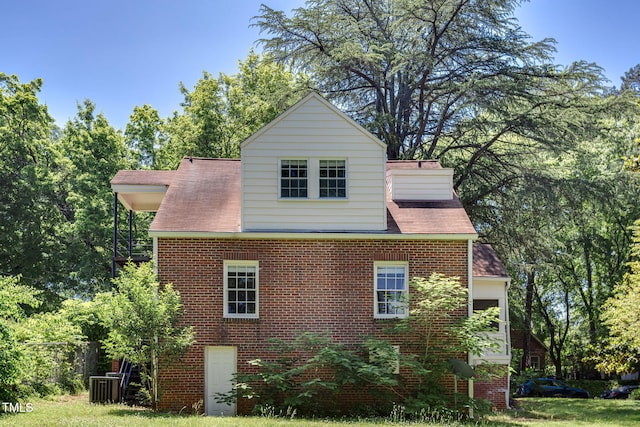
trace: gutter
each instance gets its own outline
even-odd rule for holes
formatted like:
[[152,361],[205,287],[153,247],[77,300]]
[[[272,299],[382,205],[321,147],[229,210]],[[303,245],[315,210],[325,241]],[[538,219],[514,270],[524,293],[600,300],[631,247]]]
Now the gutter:
[[300,240],[459,240],[466,240],[470,242],[479,236],[475,233],[451,234],[394,234],[373,232],[369,233],[365,232],[314,232],[296,231],[292,232],[278,231],[270,232],[266,231],[246,232],[220,232],[198,231],[157,231],[149,230],[149,236],[155,238],[184,238],[229,239],[242,239],[265,240],[269,239],[284,240],[289,240],[293,239]]

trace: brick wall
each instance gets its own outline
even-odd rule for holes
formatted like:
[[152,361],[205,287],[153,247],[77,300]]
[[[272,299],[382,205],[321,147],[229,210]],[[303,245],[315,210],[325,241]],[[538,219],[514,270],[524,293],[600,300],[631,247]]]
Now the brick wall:
[[[489,368],[490,371],[493,371],[494,377],[486,380],[475,380],[473,389],[474,391],[474,398],[480,398],[488,400],[492,402],[492,409],[506,409],[508,405],[507,403],[509,398],[509,383],[508,366],[504,365],[501,369],[496,369],[496,367]],[[480,366],[476,370],[480,370],[484,367]]]
[[[344,343],[359,343],[364,335],[386,336],[383,330],[391,321],[373,319],[374,291],[374,260],[406,260],[409,264],[409,275],[427,277],[434,272],[460,277],[461,283],[467,284],[467,241],[300,240],[163,239],[158,242],[159,276],[163,283],[171,282],[180,293],[185,312],[183,322],[194,326],[196,341],[181,364],[161,369],[162,392],[161,409],[169,410],[190,409],[192,404],[204,398],[204,354],[206,346],[236,346],[238,372],[246,371],[248,361],[264,354],[271,338],[291,339],[301,332],[329,332],[335,340]],[[259,260],[259,319],[223,319],[223,261],[232,259]],[[250,409],[247,402],[238,404],[238,413],[245,413]],[[459,392],[466,393],[466,381]],[[462,315],[466,315],[466,308],[461,308]]]

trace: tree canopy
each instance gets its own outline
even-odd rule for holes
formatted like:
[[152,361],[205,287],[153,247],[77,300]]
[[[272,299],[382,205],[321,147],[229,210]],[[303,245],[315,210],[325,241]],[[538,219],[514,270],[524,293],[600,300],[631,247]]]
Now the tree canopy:
[[444,163],[457,169],[455,187],[474,181],[463,194],[468,205],[512,180],[524,166],[518,162],[522,155],[540,149],[564,150],[575,138],[574,134],[594,110],[604,107],[587,100],[603,91],[601,70],[596,65],[578,62],[567,67],[552,65],[553,39],[534,42],[520,28],[512,12],[520,2],[513,0],[472,1],[465,0],[312,0],[294,11],[292,16],[263,5],[255,23],[266,36],[259,41],[274,58],[308,74],[314,85],[385,142],[389,159],[440,158]]

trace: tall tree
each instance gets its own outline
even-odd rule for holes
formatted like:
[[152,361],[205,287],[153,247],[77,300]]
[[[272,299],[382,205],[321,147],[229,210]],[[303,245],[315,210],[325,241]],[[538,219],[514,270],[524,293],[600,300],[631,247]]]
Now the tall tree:
[[136,106],[133,111],[126,126],[124,135],[126,143],[132,152],[133,160],[138,167],[147,168],[155,170],[160,169],[160,162],[158,158],[158,151],[161,146],[163,138],[163,130],[164,120],[160,118],[158,111],[146,104],[141,107]]
[[[572,150],[561,153],[538,151],[520,160],[526,162],[525,174],[500,191],[477,203],[472,210],[475,221],[484,237],[496,245],[511,272],[513,279],[511,305],[513,322],[526,331],[532,331],[550,343],[552,361],[559,373],[569,349],[578,360],[585,354],[585,349],[599,343],[607,333],[599,318],[601,306],[624,274],[630,236],[628,228],[640,212],[636,203],[640,189],[636,178],[622,169],[621,159],[633,148],[634,125],[628,119],[634,115],[633,104],[620,99],[612,104],[625,109],[612,109],[605,114],[594,115],[572,132],[576,135]],[[610,102],[596,98],[591,102]],[[526,359],[521,367],[529,367]]]
[[637,358],[640,353],[640,339],[637,332],[640,327],[640,312],[638,308],[640,304],[640,222],[637,222],[633,229],[634,233],[632,249],[632,260],[629,264],[630,270],[620,285],[616,288],[615,293],[606,303],[602,316],[603,320],[610,329],[611,337],[609,344],[609,348],[604,357],[600,357],[600,367],[609,372],[628,372],[636,369],[640,363]]
[[640,95],[640,64],[638,64],[626,71],[622,77],[622,81],[621,90],[629,90],[633,92],[638,95]]
[[302,75],[292,73],[288,68],[276,63],[270,55],[258,55],[252,49],[244,61],[239,61],[238,73],[230,76],[221,73],[220,79],[223,83],[229,132],[229,140],[242,142],[276,117],[301,98],[307,90],[308,80]]
[[60,227],[61,217],[56,209],[56,183],[60,158],[51,140],[53,121],[49,115],[46,106],[40,104],[37,96],[42,86],[42,80],[38,79],[22,84],[17,76],[0,73],[0,275],[21,275],[24,281],[45,290],[51,283],[61,281],[63,276],[58,259],[65,249]]
[[63,261],[70,277],[69,288],[75,292],[92,294],[108,287],[111,276],[111,265],[113,233],[113,197],[108,184],[117,171],[131,167],[130,155],[124,143],[122,134],[113,128],[102,114],[95,114],[95,104],[86,99],[78,108],[77,116],[66,124],[60,141],[61,151],[68,160],[66,177],[60,183],[60,194],[65,203],[64,211],[66,220],[67,247]]
[[239,157],[239,147],[241,142],[284,111],[301,97],[305,87],[305,80],[299,75],[295,75],[285,67],[274,62],[270,56],[260,56],[251,51],[245,61],[239,62],[239,73],[232,75],[221,74],[216,78],[206,71],[191,91],[181,83],[180,89],[184,98],[182,113],[176,113],[168,119],[165,128],[167,141],[160,150],[162,167],[175,168],[184,155],[229,158]]
[[546,39],[532,44],[518,25],[513,14],[519,0],[309,0],[305,7],[296,9],[292,16],[263,5],[255,24],[269,36],[261,40],[265,50],[281,61],[307,73],[318,88],[386,142],[388,158],[438,158],[457,169],[456,188],[469,181],[485,182],[488,188],[467,189],[462,195],[469,206],[488,192],[496,191],[517,172],[519,153],[543,147],[561,149],[572,142],[571,133],[579,120],[588,118],[587,112],[598,104],[584,102],[584,98],[601,92],[602,74],[598,67],[580,62],[565,68],[550,65],[554,40]]

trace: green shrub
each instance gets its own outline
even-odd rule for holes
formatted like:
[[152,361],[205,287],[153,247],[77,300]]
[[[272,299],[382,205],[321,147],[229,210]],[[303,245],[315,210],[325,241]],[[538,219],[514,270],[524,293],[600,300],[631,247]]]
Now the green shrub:
[[[231,402],[239,398],[251,398],[256,402],[254,412],[259,414],[267,410],[271,413],[285,413],[295,410],[299,416],[334,416],[340,414],[340,408],[334,405],[345,388],[378,398],[384,396],[383,402],[391,398],[389,390],[399,385],[396,376],[390,368],[390,358],[397,355],[390,345],[378,340],[368,340],[361,346],[348,346],[334,342],[327,334],[302,333],[291,342],[274,339],[272,343],[273,358],[256,359],[249,362],[255,369],[254,373],[240,373],[235,376],[236,387],[233,392],[219,395],[221,401]],[[375,353],[377,357],[370,361],[370,354]]]
[[630,399],[635,400],[640,400],[640,387],[639,389],[633,390],[631,394],[630,395]]
[[0,318],[0,400],[5,401],[14,401],[22,395],[19,386],[23,371],[22,367],[24,363],[24,357],[16,342],[11,329],[5,325],[4,321]]

